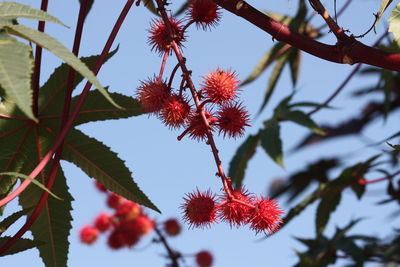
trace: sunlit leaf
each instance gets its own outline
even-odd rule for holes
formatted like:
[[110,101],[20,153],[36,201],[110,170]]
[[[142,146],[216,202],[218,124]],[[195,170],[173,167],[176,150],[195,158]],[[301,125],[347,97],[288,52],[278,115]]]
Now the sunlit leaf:
[[21,111],[23,111],[26,116],[36,121],[37,121],[33,113],[32,106],[31,75],[33,71],[33,60],[31,56],[31,47],[18,41],[4,32],[0,32],[0,85],[8,96],[9,98],[13,100]]
[[31,6],[15,2],[5,2],[0,2],[0,19],[13,19],[22,18],[33,19],[43,21],[47,21],[57,23],[65,26],[60,20],[53,16],[41,10],[33,8]]
[[7,31],[15,35],[19,36],[23,38],[31,41],[47,49],[62,59],[72,67],[78,72],[90,81],[95,87],[99,89],[106,99],[115,106],[118,107],[120,106],[114,102],[107,92],[101,85],[91,70],[83,63],[71,52],[61,43],[52,37],[45,33],[34,30],[26,27],[22,25],[12,25],[6,27]]
[[389,28],[388,31],[392,33],[397,44],[400,45],[400,3],[398,3],[391,13],[391,15],[388,20],[389,24]]
[[381,3],[379,11],[376,14],[376,19],[374,25],[374,27],[375,29],[378,24],[383,14],[388,7],[393,1],[394,0],[381,0]]

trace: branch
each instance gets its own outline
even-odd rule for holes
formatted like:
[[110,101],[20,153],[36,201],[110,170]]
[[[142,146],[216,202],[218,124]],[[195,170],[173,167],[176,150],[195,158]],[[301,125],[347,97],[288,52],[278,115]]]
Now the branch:
[[328,45],[314,40],[304,35],[291,31],[288,27],[264,14],[253,7],[244,1],[240,0],[212,0],[223,8],[243,18],[259,28],[270,34],[273,38],[291,45],[303,51],[325,60],[337,63],[346,64],[364,63],[370,65],[396,71],[400,71],[400,54],[390,53],[365,45],[349,36],[345,41],[340,41],[334,45]]
[[178,259],[182,256],[181,255],[179,252],[175,252],[169,245],[167,241],[164,236],[158,228],[156,224],[154,228],[154,229],[159,238],[159,240],[164,246],[167,251],[168,255],[168,258],[170,258],[172,263],[171,266],[172,267],[179,267]]
[[329,14],[328,12],[319,0],[309,0],[310,3],[313,9],[323,18],[330,29],[335,35],[338,40],[340,40],[344,41],[350,37],[345,34],[345,33],[332,18]]

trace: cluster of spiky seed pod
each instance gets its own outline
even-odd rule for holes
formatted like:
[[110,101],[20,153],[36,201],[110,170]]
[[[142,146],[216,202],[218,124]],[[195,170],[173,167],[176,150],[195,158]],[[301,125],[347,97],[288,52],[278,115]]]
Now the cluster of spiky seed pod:
[[[185,34],[186,29],[194,22],[198,28],[208,29],[216,25],[220,18],[218,6],[210,0],[191,0],[184,21],[175,19],[166,13],[162,2],[157,1],[162,19],[154,20],[149,31],[149,43],[160,55],[164,54],[159,75],[143,82],[137,91],[137,96],[144,111],[154,114],[162,120],[164,124],[172,128],[185,128],[182,134],[177,137],[179,141],[186,135],[195,140],[205,140],[211,145],[218,170],[217,175],[222,179],[224,195],[220,196],[217,203],[216,196],[209,191],[203,192],[198,191],[188,194],[182,207],[184,212],[184,218],[192,227],[203,227],[208,226],[219,219],[235,226],[250,224],[250,228],[256,231],[271,234],[279,228],[282,212],[279,208],[276,201],[260,197],[256,197],[242,189],[233,189],[228,178],[224,174],[213,139],[212,132],[217,132],[225,137],[236,137],[244,135],[245,127],[249,125],[249,114],[237,99],[239,90],[239,81],[234,71],[218,68],[205,75],[200,85],[200,90],[195,89],[190,77],[192,73],[187,70],[183,57],[180,50],[186,39]],[[179,63],[172,72],[168,84],[162,77],[166,61],[173,49],[177,56]],[[179,88],[175,90],[171,88],[172,81],[179,66],[182,70],[182,80]],[[196,108],[192,107],[185,92],[189,88]],[[186,25],[181,25],[186,21]]]
[[199,227],[201,228],[208,227],[219,220],[226,222],[231,226],[240,226],[249,224],[251,229],[255,230],[257,233],[262,232],[266,234],[271,234],[280,228],[282,212],[278,206],[277,201],[271,199],[267,199],[263,197],[256,197],[242,188],[234,190],[224,193],[218,197],[210,191],[201,192],[198,190],[193,193],[190,193],[184,198],[185,202],[181,207],[184,215],[184,219],[193,227]]

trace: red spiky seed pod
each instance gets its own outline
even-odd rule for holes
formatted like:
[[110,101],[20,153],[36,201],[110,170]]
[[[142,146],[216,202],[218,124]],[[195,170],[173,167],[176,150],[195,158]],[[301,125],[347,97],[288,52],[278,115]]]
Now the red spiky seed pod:
[[247,111],[238,103],[230,103],[223,105],[217,115],[217,124],[219,128],[219,134],[223,133],[224,138],[227,134],[230,137],[234,137],[243,136],[245,131],[245,126],[249,126],[249,115]]
[[114,193],[109,193],[107,197],[107,205],[111,208],[115,209],[121,204],[124,202],[124,198],[119,195]]
[[[206,126],[200,113],[196,112],[189,117],[189,126],[187,130],[187,133],[188,131],[190,137],[198,141],[203,140],[207,138],[207,133],[209,128]],[[217,119],[209,112],[205,112],[205,115],[210,127],[211,132],[214,128],[211,126],[215,125],[215,123]]]
[[213,261],[213,257],[211,253],[208,251],[204,250],[199,252],[196,254],[196,262],[199,267],[209,267],[212,265]]
[[126,221],[128,221],[136,219],[141,213],[141,207],[137,203],[130,201],[126,200],[117,207],[115,215],[117,217],[121,220]]
[[101,232],[104,232],[108,230],[112,225],[112,219],[110,215],[106,213],[100,213],[96,218],[94,224],[97,229]]
[[87,244],[91,244],[95,242],[97,240],[99,232],[95,227],[88,225],[82,228],[79,233],[81,242]]
[[282,222],[282,218],[283,212],[279,207],[277,201],[272,199],[266,199],[262,197],[254,201],[255,207],[251,216],[250,221],[251,225],[251,229],[255,230],[256,233],[263,232],[267,234],[271,234],[278,230]]
[[196,191],[197,192],[187,194],[184,198],[185,202],[181,207],[183,210],[184,215],[183,216],[184,220],[189,223],[189,227],[198,227],[202,228],[205,227],[209,227],[211,223],[215,222],[216,217],[215,200],[215,195],[208,190],[204,192]]
[[163,81],[154,78],[154,79],[142,82],[141,86],[137,89],[137,97],[141,105],[142,109],[146,112],[153,113],[157,113],[163,108],[165,100],[170,96],[170,90],[167,84]]
[[221,220],[229,223],[232,228],[232,225],[239,226],[248,223],[249,216],[254,208],[254,204],[252,202],[254,197],[252,196],[246,191],[242,188],[231,191],[232,200],[231,200],[225,192],[220,199],[221,203],[226,203],[219,207],[219,211],[218,215]]
[[205,29],[213,27],[217,25],[221,17],[221,15],[219,11],[219,7],[212,1],[208,0],[191,0],[188,9],[188,15],[191,20],[195,22],[197,27],[202,27],[204,31]]
[[181,231],[181,226],[177,219],[173,218],[169,219],[163,223],[163,227],[165,232],[168,236],[174,236],[178,235]]
[[148,31],[150,34],[148,43],[152,46],[152,50],[154,49],[161,54],[166,52],[168,53],[171,49],[171,41],[175,41],[178,46],[182,46],[182,44],[185,40],[184,34],[182,31],[182,22],[171,17],[169,19],[171,27],[172,33],[172,40],[171,39],[166,25],[162,19],[157,19],[152,21],[151,27]]
[[174,95],[169,96],[164,103],[164,107],[161,112],[160,116],[163,122],[168,126],[172,128],[177,128],[184,125],[190,113],[190,106],[187,100],[186,100],[181,96],[173,94]]
[[107,188],[99,182],[96,180],[95,181],[95,185],[97,189],[101,192],[107,192]]
[[236,77],[235,73],[231,71],[225,71],[218,68],[216,71],[213,71],[206,75],[202,84],[202,95],[208,98],[208,100],[214,103],[219,103],[219,104],[231,101],[237,96],[239,81]]

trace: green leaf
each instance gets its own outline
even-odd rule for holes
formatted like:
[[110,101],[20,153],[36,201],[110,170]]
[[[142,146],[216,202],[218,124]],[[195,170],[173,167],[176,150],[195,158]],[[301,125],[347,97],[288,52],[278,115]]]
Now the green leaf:
[[96,179],[108,189],[130,200],[146,206],[154,210],[159,212],[158,208],[151,202],[132,179],[132,174],[121,159],[105,145],[93,138],[89,137],[80,131],[72,129],[66,139],[63,154],[63,159],[73,163],[84,171],[89,176]]
[[237,150],[235,155],[232,159],[229,166],[228,176],[231,178],[233,185],[238,189],[241,185],[245,175],[245,171],[247,167],[248,161],[254,156],[259,140],[259,134],[255,135],[250,135],[245,141]]
[[[68,237],[72,227],[71,223],[72,219],[71,212],[72,208],[70,203],[74,200],[68,191],[68,187],[66,183],[66,179],[61,168],[59,168],[52,190],[58,195],[62,197],[62,201],[49,197],[40,214],[30,229],[35,241],[43,241],[44,245],[38,247],[40,255],[46,267],[58,267],[67,266],[69,244]],[[43,192],[42,190],[37,187],[28,187],[20,196],[19,201],[21,206],[25,208],[32,206],[32,203],[37,203]],[[48,146],[50,143],[41,137],[43,148]],[[27,162],[24,169],[33,169],[34,165]],[[47,168],[45,173],[49,174],[49,168]]]
[[13,25],[11,26],[5,26],[8,32],[33,42],[45,48],[56,55],[62,59],[72,67],[83,76],[89,80],[95,87],[99,89],[106,99],[116,107],[120,108],[120,106],[114,102],[105,89],[101,85],[92,71],[61,43],[52,37],[45,33],[34,30],[21,25]]
[[0,19],[13,19],[22,18],[33,19],[43,21],[47,21],[57,23],[66,26],[60,20],[53,16],[41,10],[36,9],[28,5],[23,4],[14,2],[2,2],[0,5]]
[[265,123],[265,128],[261,130],[260,131],[259,136],[260,134],[261,145],[269,156],[279,165],[283,167],[284,167],[282,147],[282,143],[280,137],[280,127],[278,122],[274,120],[270,120],[266,122]]
[[315,133],[321,135],[325,135],[326,133],[306,114],[301,111],[296,110],[294,111],[290,111],[282,113],[281,115],[283,119],[292,121],[298,124],[308,128],[312,130]]
[[392,148],[396,150],[400,150],[400,145],[393,145],[389,143],[387,143],[388,145],[392,147]]
[[311,194],[306,197],[298,204],[294,207],[290,209],[290,210],[287,214],[283,219],[283,223],[281,227],[286,226],[288,223],[290,221],[295,217],[301,213],[307,207],[313,203],[318,199],[321,197],[321,193],[325,190],[326,184],[320,184],[318,189],[317,189]]
[[32,209],[33,208],[27,208],[14,213],[6,218],[2,221],[0,223],[0,235],[5,232],[8,228],[23,216],[29,213]]
[[[127,118],[134,116],[138,116],[144,114],[144,113],[141,109],[140,103],[137,99],[117,93],[110,93],[111,97],[123,107],[121,109],[117,108],[112,105],[107,101],[104,98],[98,90],[90,91],[85,102],[79,114],[74,122],[74,125],[79,125],[84,123],[91,122],[114,119],[118,119]],[[71,106],[73,107],[77,102],[79,97],[73,97]]]
[[316,216],[316,231],[317,235],[321,235],[323,232],[329,220],[330,216],[331,213],[336,210],[336,209],[340,202],[341,198],[341,192],[336,192],[338,193],[325,194],[321,200],[321,201],[318,206]]
[[0,85],[6,93],[24,113],[28,117],[36,121],[37,121],[33,113],[32,108],[31,75],[33,71],[33,60],[31,56],[31,48],[27,45],[17,41],[16,39],[3,32],[0,32]]
[[293,86],[294,86],[298,83],[297,82],[299,76],[301,59],[301,51],[298,49],[292,48],[290,52],[289,59],[289,64],[291,77]]
[[383,14],[388,7],[393,1],[394,0],[381,0],[381,3],[379,11],[376,14],[376,19],[374,25],[374,31],[379,22]]
[[[66,82],[68,74],[70,67],[68,64],[64,63],[57,67],[54,71],[49,78],[45,83],[40,89],[39,104],[39,113],[42,116],[51,116],[58,115],[62,114],[64,100],[65,98]],[[79,59],[92,70],[94,68],[99,58],[99,54],[94,56],[84,57]],[[71,89],[75,89],[78,84],[83,80],[83,76],[78,73],[77,72]],[[118,47],[106,55],[105,62],[118,52]],[[88,101],[84,102],[87,103]]]
[[287,63],[289,55],[290,54],[286,53],[278,59],[276,63],[269,79],[267,88],[265,94],[264,99],[258,112],[259,114],[263,110],[269,101],[276,87],[277,82],[282,73],[285,64]]
[[37,186],[43,190],[47,192],[53,197],[59,200],[63,200],[62,199],[53,193],[37,180],[35,179],[33,179],[27,175],[21,173],[15,172],[0,172],[0,175],[13,176],[19,177],[24,179],[29,180],[35,185]]
[[389,28],[388,31],[393,33],[394,39],[397,44],[400,45],[400,3],[398,3],[391,13],[391,15],[388,20],[389,24]]
[[[9,249],[4,253],[0,255],[1,256],[11,255],[14,254],[33,248],[42,246],[44,243],[40,241],[36,241],[24,238],[19,238],[10,249]],[[12,237],[0,237],[0,246],[1,246],[7,242]]]
[[280,43],[275,44],[270,50],[266,52],[259,62],[257,64],[250,75],[241,83],[241,86],[243,86],[250,83],[260,76],[264,70],[266,70],[267,67],[271,65],[273,61],[277,59],[277,54],[278,56],[279,51],[282,51],[286,44],[282,42],[278,42]]

